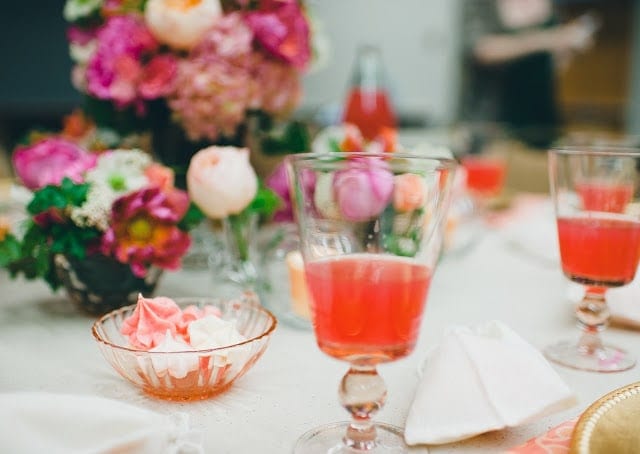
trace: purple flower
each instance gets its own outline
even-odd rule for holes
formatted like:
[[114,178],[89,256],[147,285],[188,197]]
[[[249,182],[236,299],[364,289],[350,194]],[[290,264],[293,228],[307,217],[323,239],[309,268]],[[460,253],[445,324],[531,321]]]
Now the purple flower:
[[95,154],[88,153],[72,142],[58,138],[47,138],[30,146],[18,147],[13,154],[13,165],[17,175],[25,186],[31,190],[35,190],[47,185],[59,185],[65,176],[77,183],[82,182],[84,173],[95,166],[97,158]]
[[333,181],[334,196],[339,210],[344,219],[357,222],[368,220],[382,212],[389,202],[393,193],[394,179],[385,161],[374,159],[363,159],[355,158],[348,160],[347,169],[337,171],[334,176]]

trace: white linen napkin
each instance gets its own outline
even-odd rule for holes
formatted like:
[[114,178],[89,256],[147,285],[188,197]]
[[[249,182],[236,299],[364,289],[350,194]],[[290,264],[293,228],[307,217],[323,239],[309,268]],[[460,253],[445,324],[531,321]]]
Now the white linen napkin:
[[203,454],[201,434],[188,428],[187,414],[181,413],[168,416],[112,400],[91,396],[69,395],[38,392],[0,393],[0,448],[0,452],[19,454],[45,453],[52,454],[97,453],[174,454]]
[[576,397],[540,353],[504,324],[496,320],[470,327],[458,326],[451,328],[445,335],[442,341],[429,355],[405,426],[405,439],[408,444],[440,444],[466,439],[485,432],[522,424],[543,416],[568,408],[576,403]]

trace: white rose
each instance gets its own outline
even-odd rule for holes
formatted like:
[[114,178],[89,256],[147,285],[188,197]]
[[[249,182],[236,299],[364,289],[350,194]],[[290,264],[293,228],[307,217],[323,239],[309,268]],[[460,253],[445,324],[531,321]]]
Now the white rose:
[[212,27],[223,12],[219,0],[148,0],[145,7],[145,21],[150,30],[157,40],[174,48],[188,50],[195,46]]
[[191,160],[187,173],[187,183],[189,195],[194,203],[210,218],[221,219],[233,214],[238,214],[246,208],[254,198],[258,189],[258,181],[257,176],[249,161],[249,150],[245,148],[211,146],[197,152]]

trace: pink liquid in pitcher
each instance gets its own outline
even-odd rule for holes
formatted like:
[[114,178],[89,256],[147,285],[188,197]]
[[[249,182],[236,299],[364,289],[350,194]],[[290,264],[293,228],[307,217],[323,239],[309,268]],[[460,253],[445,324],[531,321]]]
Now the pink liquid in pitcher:
[[314,326],[319,347],[327,354],[339,359],[372,363],[389,361],[409,354],[415,345],[432,274],[428,267],[398,257],[379,255],[355,254],[306,263],[305,267],[307,280],[312,297],[312,311],[314,315]]
[[366,140],[371,140],[375,138],[384,127],[396,128],[396,119],[386,92],[380,89],[372,90],[356,87],[351,89],[347,99],[343,121],[349,123],[355,124],[360,130]]

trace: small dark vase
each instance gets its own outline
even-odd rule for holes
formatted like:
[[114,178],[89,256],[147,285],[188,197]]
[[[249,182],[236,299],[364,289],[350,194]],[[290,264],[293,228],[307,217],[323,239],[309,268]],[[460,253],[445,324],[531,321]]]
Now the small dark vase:
[[152,294],[164,270],[152,267],[144,278],[137,277],[132,272],[129,266],[121,263],[112,258],[100,255],[93,255],[80,260],[61,255],[57,255],[54,259],[56,274],[65,288],[72,303],[82,311],[91,315],[101,315],[118,308],[136,303],[138,294],[141,293],[145,296]]

